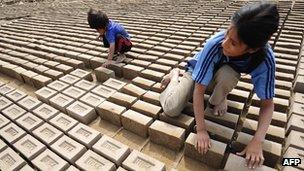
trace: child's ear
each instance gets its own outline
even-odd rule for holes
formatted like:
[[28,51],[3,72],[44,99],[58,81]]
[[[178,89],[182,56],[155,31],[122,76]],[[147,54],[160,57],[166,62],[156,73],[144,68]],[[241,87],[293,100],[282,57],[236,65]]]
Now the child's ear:
[[248,51],[248,53],[253,53],[257,52],[260,48],[249,48]]

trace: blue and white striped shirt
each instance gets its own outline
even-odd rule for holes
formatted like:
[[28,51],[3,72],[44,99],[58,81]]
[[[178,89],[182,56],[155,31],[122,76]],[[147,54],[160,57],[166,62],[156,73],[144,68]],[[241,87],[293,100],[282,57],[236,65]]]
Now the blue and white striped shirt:
[[[207,86],[211,81],[213,77],[214,71],[216,66],[220,61],[223,56],[225,60],[229,60],[229,57],[224,56],[222,53],[222,47],[221,45],[224,39],[225,35],[225,30],[216,34],[207,40],[205,45],[203,49],[198,53],[188,62],[188,66],[190,70],[193,70],[192,75],[192,79],[196,82],[203,85]],[[263,62],[260,64],[250,73],[252,82],[254,86],[254,89],[257,95],[261,99],[270,99],[274,97],[275,77],[275,63],[274,54],[269,44],[267,44],[266,51],[266,56]],[[231,63],[240,68],[244,68],[249,60],[230,60],[230,64]]]

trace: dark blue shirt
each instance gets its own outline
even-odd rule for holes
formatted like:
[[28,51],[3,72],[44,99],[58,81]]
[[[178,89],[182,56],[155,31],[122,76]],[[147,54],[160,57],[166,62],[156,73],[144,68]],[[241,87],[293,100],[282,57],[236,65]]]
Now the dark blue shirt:
[[105,34],[105,36],[107,40],[110,44],[115,42],[117,35],[120,35],[124,37],[125,38],[130,39],[130,37],[126,30],[124,28],[120,23],[110,20],[107,27]]

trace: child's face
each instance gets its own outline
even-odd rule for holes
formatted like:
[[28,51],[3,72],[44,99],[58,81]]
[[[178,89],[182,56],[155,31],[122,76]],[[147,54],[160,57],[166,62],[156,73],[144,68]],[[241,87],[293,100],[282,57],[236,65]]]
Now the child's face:
[[103,36],[105,32],[105,29],[103,28],[99,28],[95,30],[97,30],[97,32],[101,35],[99,36]]
[[237,34],[237,28],[232,25],[230,25],[225,35],[225,38],[223,42],[222,41],[223,53],[226,56],[233,57],[237,57],[242,55],[246,53],[252,53],[256,51],[256,50],[250,48],[240,40]]

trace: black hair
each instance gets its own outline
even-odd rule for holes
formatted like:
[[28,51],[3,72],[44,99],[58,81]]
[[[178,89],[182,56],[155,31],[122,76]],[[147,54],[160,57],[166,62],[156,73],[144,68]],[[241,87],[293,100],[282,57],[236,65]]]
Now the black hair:
[[251,4],[243,7],[234,13],[232,17],[232,24],[236,27],[240,40],[246,44],[250,48],[260,48],[266,45],[267,41],[271,38],[272,34],[276,32],[278,28],[279,22],[279,15],[276,4],[264,3],[259,3],[257,4]]
[[90,26],[90,28],[94,29],[98,29],[102,28],[105,29],[109,22],[109,20],[106,14],[99,10],[98,11],[91,8],[89,9],[91,10],[89,10],[87,18],[89,26]]

